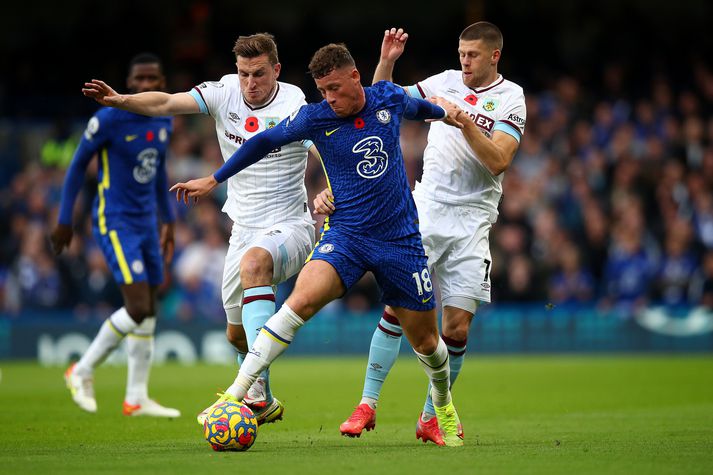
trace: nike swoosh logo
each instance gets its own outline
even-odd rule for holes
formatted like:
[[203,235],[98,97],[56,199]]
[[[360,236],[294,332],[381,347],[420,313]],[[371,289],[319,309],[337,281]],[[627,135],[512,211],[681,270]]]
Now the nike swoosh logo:
[[330,131],[325,131],[325,135],[328,137],[338,130],[342,126],[338,127],[337,128]]
[[431,300],[431,298],[434,296],[432,295],[430,296],[426,299],[422,299],[422,303],[426,303]]
[[137,135],[126,135],[125,138],[126,141],[129,142],[133,141],[134,140],[139,136]]

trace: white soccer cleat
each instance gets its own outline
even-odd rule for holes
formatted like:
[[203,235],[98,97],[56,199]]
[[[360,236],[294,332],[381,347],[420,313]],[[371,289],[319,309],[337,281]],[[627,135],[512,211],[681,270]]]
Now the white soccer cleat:
[[146,416],[153,417],[176,418],[180,417],[181,413],[178,409],[165,407],[150,398],[135,405],[128,404],[125,400],[123,404],[123,414],[127,416]]
[[96,413],[97,409],[97,405],[94,394],[93,381],[93,377],[81,377],[75,372],[76,362],[68,368],[64,374],[64,377],[67,387],[70,391],[74,402],[83,410],[92,413]]
[[262,425],[268,423],[272,423],[282,419],[284,414],[284,405],[277,398],[273,398],[272,402],[261,409],[255,409],[251,408],[256,418],[258,425]]
[[251,407],[253,411],[263,409],[267,406],[267,397],[265,387],[265,381],[262,377],[258,377],[252,385],[243,400],[243,403]]

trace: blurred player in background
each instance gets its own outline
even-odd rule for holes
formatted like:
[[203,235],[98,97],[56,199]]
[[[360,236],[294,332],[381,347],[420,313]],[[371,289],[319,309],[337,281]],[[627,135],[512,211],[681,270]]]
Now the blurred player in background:
[[[171,119],[167,117],[152,118],[110,108],[101,108],[90,120],[67,173],[63,189],[58,224],[51,234],[52,248],[57,255],[70,244],[72,237],[72,217],[75,200],[82,186],[87,165],[96,154],[99,160],[98,190],[93,209],[93,233],[121,290],[125,305],[107,319],[81,359],[66,371],[65,380],[74,400],[81,409],[92,413],[97,411],[93,382],[94,369],[127,337],[128,377],[123,413],[128,416],[178,417],[181,413],[176,409],[164,407],[148,397],[148,382],[153,353],[153,337],[156,325],[156,292],[163,279],[163,264],[171,263],[174,247],[173,227],[174,213],[169,201],[165,159],[172,127]],[[152,54],[140,54],[130,61],[127,88],[133,92],[157,91],[165,88],[165,79],[160,59]],[[160,234],[155,224],[157,211],[162,224]]]
[[[413,194],[418,210],[420,229],[430,268],[434,273],[441,293],[442,317],[442,337],[448,346],[451,379],[454,383],[462,367],[470,325],[479,302],[491,302],[489,232],[498,215],[497,208],[502,195],[502,180],[516,153],[524,130],[526,114],[524,94],[520,86],[504,79],[497,69],[503,45],[502,34],[496,26],[487,22],[478,22],[467,27],[460,35],[458,50],[462,70],[448,70],[405,88],[408,94],[417,98],[440,96],[462,108],[455,118],[464,126],[459,130],[436,121],[430,127],[424,158],[424,169],[421,182],[417,183]],[[375,410],[382,386],[398,355],[403,331],[397,313],[387,306],[372,339],[362,398],[355,411],[339,428],[343,435],[357,436],[375,426]],[[395,62],[403,52],[408,36],[403,30],[393,28],[385,32],[379,61],[373,81],[391,80]],[[429,390],[423,410],[417,424],[416,436],[426,442],[443,443]],[[315,211],[329,213],[335,209],[326,190],[315,202]]]
[[445,110],[427,101],[410,97],[403,89],[385,81],[363,88],[353,59],[345,46],[332,44],[317,50],[308,67],[324,100],[320,103],[306,105],[279,125],[252,138],[213,175],[172,187],[185,202],[206,195],[220,182],[258,161],[270,151],[294,141],[308,139],[314,142],[320,152],[330,186],[339,208],[325,223],[321,238],[298,277],[294,290],[280,310],[264,324],[234,382],[218,401],[243,399],[257,376],[275,360],[290,344],[299,328],[326,304],[341,296],[368,271],[373,272],[383,292],[383,300],[401,321],[403,328],[432,384],[434,407],[447,445],[458,446],[464,443],[458,436],[460,422],[450,395],[447,345],[439,338],[430,277],[418,229],[417,214],[406,176],[399,141],[399,125],[402,118],[442,120],[457,126],[446,110],[455,110],[451,104]]
[[[266,159],[228,180],[228,195],[223,209],[234,222],[224,269],[222,296],[227,319],[227,338],[238,351],[238,362],[242,363],[249,348],[263,325],[275,311],[275,285],[288,279],[300,270],[314,243],[315,235],[314,223],[308,209],[304,178],[309,144],[297,141],[272,150]],[[102,104],[152,116],[204,113],[213,117],[222,154],[225,161],[256,134],[271,128],[305,104],[305,96],[298,87],[277,81],[281,69],[276,45],[271,35],[263,33],[238,38],[233,49],[236,56],[237,74],[226,75],[216,82],[204,82],[187,92],[176,93],[150,92],[132,95],[120,95],[102,81],[96,80],[86,84],[84,93]],[[284,411],[282,403],[271,394],[268,369],[255,382],[245,401],[253,409],[260,424],[280,419]],[[205,415],[203,410],[198,416],[198,422],[202,425]]]

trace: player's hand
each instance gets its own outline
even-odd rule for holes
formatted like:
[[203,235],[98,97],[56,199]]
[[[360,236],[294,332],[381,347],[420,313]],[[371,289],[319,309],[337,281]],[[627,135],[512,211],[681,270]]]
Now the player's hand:
[[402,28],[392,28],[389,30],[385,30],[384,37],[382,41],[380,60],[394,62],[400,57],[404,50],[408,35]]
[[59,255],[65,247],[68,247],[72,239],[73,233],[71,225],[59,224],[54,228],[50,235],[50,241],[52,249],[55,255]]
[[85,96],[93,99],[102,105],[110,107],[118,105],[122,102],[122,96],[115,91],[106,83],[100,80],[93,79],[89,82],[85,83],[82,92]]
[[446,111],[447,115],[444,119],[440,119],[446,124],[460,129],[464,128],[464,123],[461,121],[464,120],[465,114],[461,108],[441,97],[436,96],[427,99],[432,103],[442,107]]
[[192,197],[194,203],[201,197],[207,195],[219,184],[212,174],[209,176],[197,179],[184,183],[178,183],[172,186],[169,191],[175,191],[177,201],[182,201],[187,205]]
[[167,267],[171,263],[173,258],[175,246],[174,235],[174,223],[164,223],[161,225],[160,242],[164,263]]
[[314,209],[314,213],[323,215],[328,216],[332,215],[336,209],[334,203],[334,197],[332,193],[329,188],[325,188],[315,197],[313,201]]

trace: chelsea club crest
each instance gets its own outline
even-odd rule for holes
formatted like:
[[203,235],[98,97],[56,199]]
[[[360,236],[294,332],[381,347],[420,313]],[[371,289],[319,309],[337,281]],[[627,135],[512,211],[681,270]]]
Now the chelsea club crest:
[[334,249],[334,245],[330,243],[326,243],[319,247],[318,251],[321,253],[329,253],[333,251]]
[[383,109],[376,112],[376,116],[378,121],[384,124],[387,124],[390,120],[391,119],[391,115],[390,111],[386,109]]

